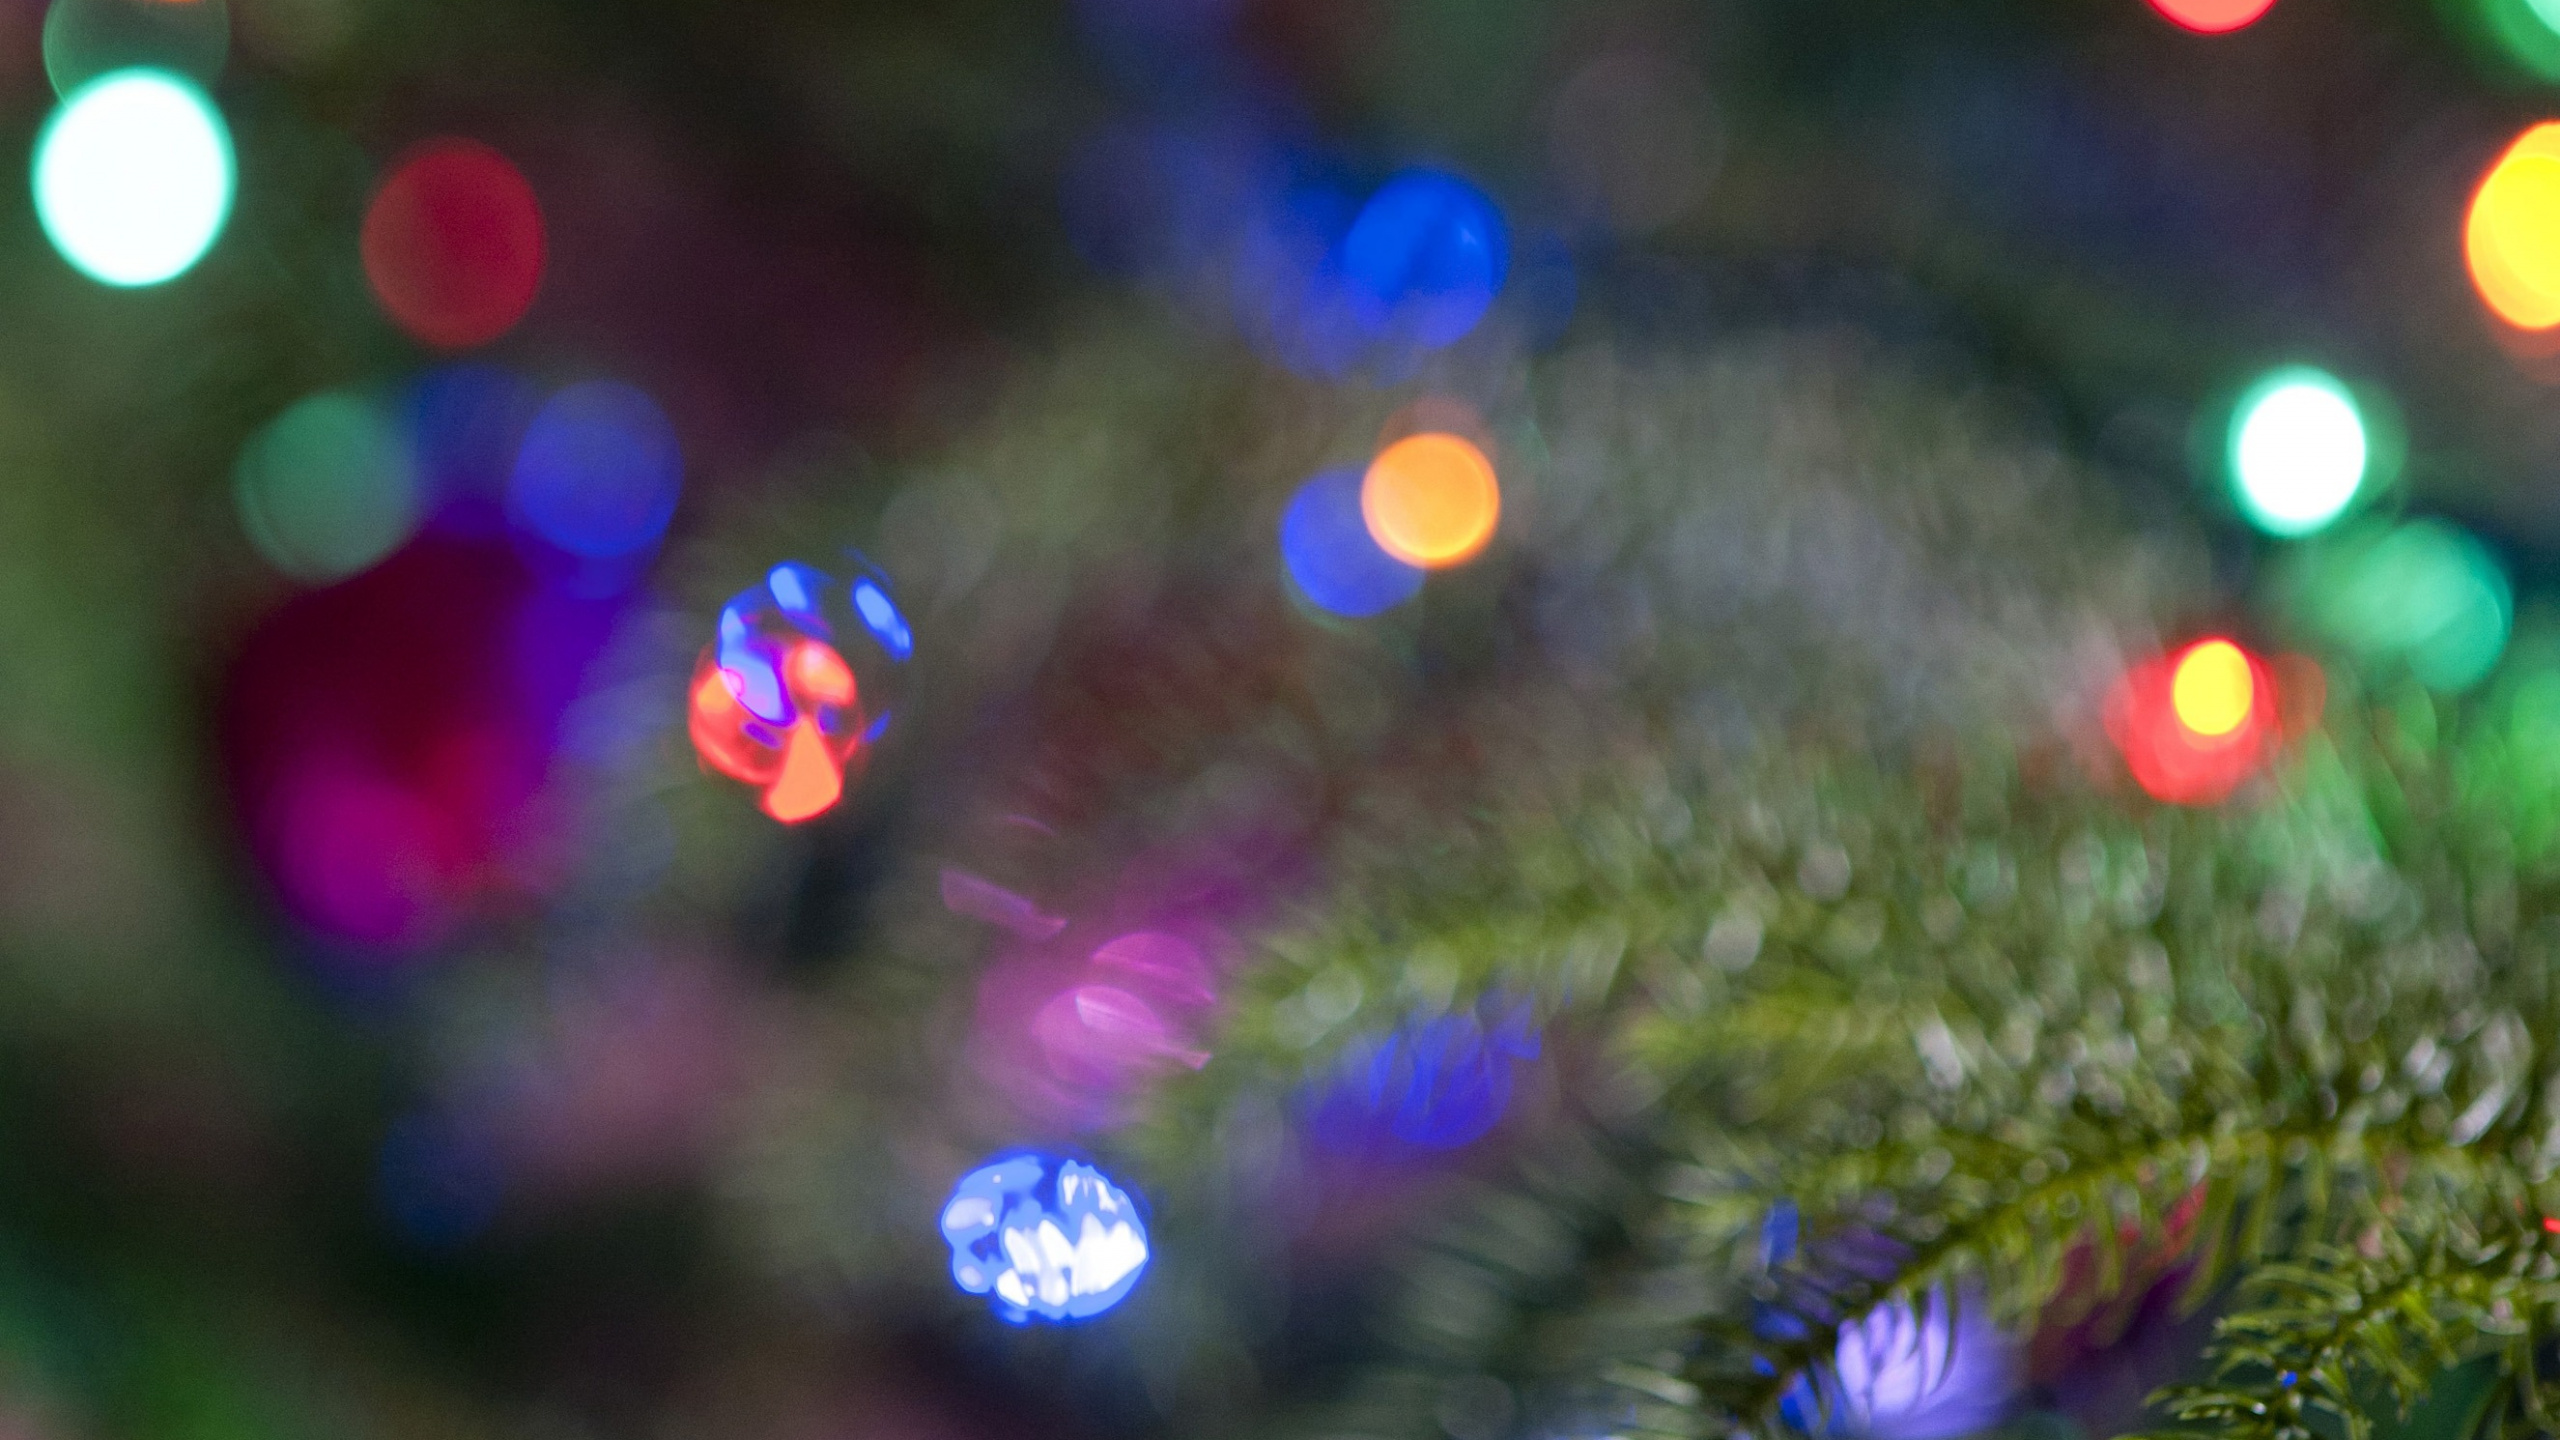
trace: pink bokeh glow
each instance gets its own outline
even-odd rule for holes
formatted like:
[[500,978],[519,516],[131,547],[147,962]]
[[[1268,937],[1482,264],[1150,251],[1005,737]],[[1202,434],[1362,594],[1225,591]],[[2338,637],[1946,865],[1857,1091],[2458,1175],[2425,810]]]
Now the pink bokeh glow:
[[979,1025],[973,1059],[978,1073],[1042,1119],[1084,1128],[1114,1123],[1153,1080],[1179,1069],[1197,1069],[1211,1058],[1199,1039],[1215,997],[1214,968],[1200,943],[1163,931],[1132,931],[1086,951],[1054,945],[1028,945],[992,967],[981,984]]

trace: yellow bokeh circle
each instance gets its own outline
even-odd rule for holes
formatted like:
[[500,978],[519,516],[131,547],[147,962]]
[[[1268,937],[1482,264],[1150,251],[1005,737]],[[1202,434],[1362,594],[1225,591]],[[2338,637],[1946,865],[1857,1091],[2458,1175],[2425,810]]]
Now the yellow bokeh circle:
[[2527,131],[2498,160],[2476,190],[2465,226],[2465,256],[2476,290],[2492,311],[2509,324],[2525,330],[2544,330],[2560,324],[2560,123],[2545,122]]
[[2172,681],[2172,705],[2180,724],[2199,737],[2216,738],[2232,734],[2248,722],[2256,701],[2256,685],[2250,660],[2241,649],[2227,640],[2214,639],[2195,644],[2178,661]]

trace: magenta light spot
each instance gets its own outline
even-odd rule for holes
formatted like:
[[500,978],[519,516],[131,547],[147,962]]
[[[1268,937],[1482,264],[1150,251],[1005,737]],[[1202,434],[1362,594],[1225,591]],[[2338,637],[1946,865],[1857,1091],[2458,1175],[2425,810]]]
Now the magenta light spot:
[[1090,957],[1097,968],[1126,977],[1121,981],[1167,1001],[1189,1006],[1207,1006],[1215,1001],[1206,959],[1195,945],[1176,936],[1158,932],[1142,931],[1121,936],[1097,948]]
[[276,881],[287,903],[318,930],[371,947],[404,948],[431,939],[450,922],[450,908],[434,842],[435,814],[409,790],[377,776],[331,766],[310,768],[295,777],[271,811],[268,823],[277,859]]
[[1125,989],[1090,983],[1061,994],[1044,1006],[1034,1021],[1034,1031],[1051,1070],[1062,1080],[1107,1089],[1123,1089],[1144,1076],[1177,1065],[1197,1070],[1210,1056],[1185,1044],[1175,1029],[1145,1000]]
[[503,547],[454,543],[429,533],[361,576],[296,596],[255,628],[229,670],[221,708],[225,766],[245,835],[287,912],[325,941],[371,950],[413,951],[436,943],[492,903],[540,892],[554,876],[544,857],[560,854],[560,815],[542,801],[560,721],[616,614],[610,606],[543,600],[527,570]]
[[1065,928],[1065,919],[1043,913],[1033,901],[971,873],[947,867],[941,873],[940,890],[944,905],[949,912],[994,924],[1023,939],[1036,941],[1051,938]]

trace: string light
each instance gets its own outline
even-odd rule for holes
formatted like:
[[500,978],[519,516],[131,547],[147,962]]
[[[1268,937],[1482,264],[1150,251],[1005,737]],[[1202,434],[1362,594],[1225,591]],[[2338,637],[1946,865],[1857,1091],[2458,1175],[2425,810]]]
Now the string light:
[[940,1229],[951,1251],[952,1279],[966,1293],[989,1296],[997,1315],[1013,1324],[1089,1319],[1118,1305],[1136,1285],[1151,1258],[1146,1227],[1133,1199],[1100,1170],[1076,1161],[1021,1154],[982,1166],[961,1179],[940,1213]]
[[371,566],[405,541],[416,527],[422,507],[417,466],[405,440],[378,408],[358,396],[331,392],[305,398],[270,422],[245,444],[234,470],[234,494],[244,531],[258,552],[282,573],[313,583],[333,582]]
[[55,248],[79,271],[112,287],[139,287],[167,282],[191,268],[213,244],[228,218],[235,184],[234,155],[228,129],[210,100],[189,81],[152,69],[126,69],[100,77],[69,95],[46,124],[37,143],[32,181],[39,221]]
[[656,543],[672,518],[681,489],[683,461],[673,427],[648,394],[619,382],[591,381],[563,388],[534,415],[521,445],[508,489],[509,514],[526,530],[573,556],[605,560],[645,551]]
[[846,586],[805,565],[785,563],[722,609],[717,636],[698,661],[689,692],[688,733],[703,766],[759,789],[764,813],[786,824],[800,824],[835,808],[893,717],[899,678],[913,650],[912,632],[878,577],[863,573]]
[[[2307,660],[2271,665],[2222,637],[2198,640],[2175,654],[2132,666],[2106,697],[2105,726],[2136,783],[2156,800],[2183,805],[2219,804],[2261,769],[2280,744],[2315,717],[2325,684]],[[2278,684],[2279,670],[2288,676],[2285,687]]]
[[2228,463],[2237,499],[2249,521],[2267,534],[2288,538],[2305,536],[2328,526],[2348,509],[2367,473],[2372,450],[2363,416],[2344,385],[2328,373],[2309,367],[2288,367],[2263,378],[2235,408]]
[[1362,477],[1356,470],[1338,469],[1317,474],[1301,486],[1282,515],[1279,538],[1285,569],[1298,594],[1320,610],[1352,620],[1374,616],[1410,600],[1422,587],[1423,571],[1386,551],[1372,535],[1362,514]]
[[385,313],[422,343],[449,350],[486,344],[509,331],[530,307],[541,282],[547,241],[540,208],[531,185],[513,164],[491,147],[466,139],[444,139],[425,144],[398,164],[376,192],[365,215],[359,243],[366,276]]
[[2177,663],[2172,682],[2172,705],[2177,718],[2192,734],[2209,740],[2227,737],[2250,721],[2256,696],[2251,664],[2244,652],[2227,640],[2213,639],[2192,646]]
[[2196,33],[2225,33],[2243,28],[2257,21],[2272,7],[2273,0],[2149,0],[2153,10],[2180,27]]
[[1492,464],[1478,447],[1459,436],[1426,432],[1394,443],[1379,454],[1364,477],[1360,504],[1370,535],[1387,554],[1410,565],[1431,569],[1461,564],[1481,551],[1493,536],[1499,517],[1501,494]]
[[1365,203],[1337,247],[1333,265],[1362,329],[1427,350],[1444,348],[1469,334],[1498,296],[1509,271],[1509,234],[1500,210],[1482,191],[1455,175],[1419,169],[1393,177]]
[[2530,332],[2560,325],[2560,123],[2548,122],[2529,128],[2497,160],[2474,193],[2465,228],[2465,257],[2476,291],[2492,312],[2508,324]]

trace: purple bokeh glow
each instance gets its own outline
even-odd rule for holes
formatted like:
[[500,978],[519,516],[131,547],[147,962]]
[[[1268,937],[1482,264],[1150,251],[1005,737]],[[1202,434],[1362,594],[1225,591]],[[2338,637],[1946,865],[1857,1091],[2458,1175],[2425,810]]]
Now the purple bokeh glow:
[[2005,1416],[2016,1394],[2020,1366],[2015,1346],[1993,1320],[1982,1296],[1970,1291],[1952,1295],[1942,1290],[1925,1295],[1917,1306],[1906,1300],[1892,1300],[1842,1328],[1831,1369],[1820,1381],[1819,1404],[1803,1389],[1787,1401],[1788,1418],[1799,1427],[1829,1435],[1889,1440],[1951,1440],[1991,1429]]

